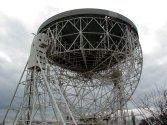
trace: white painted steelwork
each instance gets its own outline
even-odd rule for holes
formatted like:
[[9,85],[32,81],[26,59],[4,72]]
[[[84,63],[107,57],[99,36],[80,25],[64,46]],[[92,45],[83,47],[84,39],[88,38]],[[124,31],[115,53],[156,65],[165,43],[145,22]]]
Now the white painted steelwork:
[[84,124],[96,124],[100,125],[109,124],[115,120],[115,124],[125,125],[125,118],[127,115],[124,110],[127,102],[134,92],[139,82],[142,69],[143,60],[142,53],[137,30],[133,23],[126,19],[127,18],[112,14],[104,15],[106,14],[88,13],[84,14],[71,14],[70,16],[52,19],[43,24],[38,33],[34,38],[31,49],[30,58],[29,56],[28,64],[25,68],[22,76],[5,117],[4,122],[11,109],[13,108],[12,105],[16,98],[17,93],[20,86],[24,86],[24,91],[21,102],[14,119],[13,124],[16,125],[30,125],[38,122],[41,124],[49,124],[50,121],[55,124],[71,125]]

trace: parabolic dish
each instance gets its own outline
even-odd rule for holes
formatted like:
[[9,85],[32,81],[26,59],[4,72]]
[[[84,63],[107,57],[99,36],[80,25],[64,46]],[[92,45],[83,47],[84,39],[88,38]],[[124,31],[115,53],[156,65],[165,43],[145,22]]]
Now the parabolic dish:
[[62,90],[70,107],[76,116],[82,118],[87,118],[92,117],[96,118],[104,116],[111,114],[116,111],[127,102],[135,90],[138,84],[140,77],[142,69],[142,53],[137,30],[136,26],[127,18],[117,13],[105,10],[95,9],[79,9],[65,12],[58,14],[52,17],[43,23],[39,28],[38,33],[44,33],[48,35],[49,41],[49,47],[47,51],[46,55],[48,59],[51,64],[56,67],[54,72],[56,72],[56,79],[58,79]]
[[[50,46],[47,52],[47,58],[51,61],[56,65],[58,65],[63,68],[80,73],[94,72],[98,72],[103,70],[107,70],[108,67],[113,67],[117,65],[120,61],[125,61],[128,55],[130,55],[133,50],[137,47],[137,43],[134,41],[129,39],[129,35],[133,35],[138,40],[138,35],[136,26],[127,18],[117,13],[105,10],[95,9],[79,9],[77,10],[73,10],[61,13],[54,16],[45,21],[39,28],[38,33],[47,33],[51,39]],[[133,42],[133,47],[130,46]]]

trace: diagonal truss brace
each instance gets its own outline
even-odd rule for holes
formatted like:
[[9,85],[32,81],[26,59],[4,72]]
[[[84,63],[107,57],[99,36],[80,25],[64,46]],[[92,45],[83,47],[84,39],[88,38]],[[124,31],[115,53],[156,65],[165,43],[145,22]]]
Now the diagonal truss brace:
[[[39,60],[37,56],[36,57],[36,58],[39,64],[43,77],[45,81],[45,84],[47,88],[48,92],[48,94],[52,102],[54,109],[58,109],[57,110],[60,116],[61,120],[63,123],[63,125],[66,125],[66,123],[60,110],[56,100],[55,99],[52,92],[46,77],[43,68],[42,70],[42,65],[41,65]],[[71,111],[65,98],[64,95],[63,95],[59,85],[57,84],[57,87],[66,105],[68,112],[69,110],[70,116],[71,116],[73,121],[75,125],[77,125],[77,124]],[[56,83],[56,79],[54,75],[55,85],[57,82]]]

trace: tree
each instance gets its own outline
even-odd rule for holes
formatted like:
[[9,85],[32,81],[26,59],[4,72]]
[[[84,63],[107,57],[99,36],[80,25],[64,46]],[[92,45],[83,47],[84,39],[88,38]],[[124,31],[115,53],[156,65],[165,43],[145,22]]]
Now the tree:
[[[143,111],[149,115],[149,116],[146,121],[149,123],[147,124],[154,125],[152,124],[157,125],[167,125],[167,90],[165,89],[161,89],[160,91],[157,87],[156,91],[152,92],[153,93],[147,94],[145,95],[144,99],[141,100],[142,104],[142,110],[145,110]],[[141,125],[143,125],[142,123]]]

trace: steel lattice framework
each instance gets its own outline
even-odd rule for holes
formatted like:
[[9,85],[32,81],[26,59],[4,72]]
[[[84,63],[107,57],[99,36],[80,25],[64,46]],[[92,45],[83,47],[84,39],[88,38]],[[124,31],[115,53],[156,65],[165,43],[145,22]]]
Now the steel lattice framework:
[[[123,115],[124,106],[133,94],[139,82],[141,74],[143,62],[142,52],[136,27],[131,21],[121,15],[103,10],[89,9],[82,10],[70,11],[63,14],[59,14],[57,17],[53,17],[41,25],[36,36],[35,36],[32,44],[30,56],[14,95],[9,108],[6,114],[5,119],[12,108],[12,104],[15,99],[18,88],[22,85],[24,85],[24,93],[22,97],[23,100],[15,116],[13,123],[15,125],[29,125],[33,124],[33,121],[37,121],[40,119],[41,123],[47,124],[50,119],[50,111],[54,117],[54,121],[57,125],[59,122],[64,125],[69,124],[96,124],[100,125],[104,124],[104,119],[118,116],[119,114]],[[120,125],[126,125],[122,122],[116,122]],[[64,120],[67,115],[68,119]]]
[[[76,114],[82,117],[87,117],[85,116],[93,117],[97,117],[109,113],[105,111],[110,111],[111,114],[118,109],[117,102],[119,98],[125,103],[131,96],[135,90],[139,81],[142,68],[142,57],[141,48],[139,42],[138,36],[135,30],[127,24],[119,22],[107,16],[103,18],[93,17],[79,17],[57,22],[51,26],[41,32],[48,34],[47,35],[49,36],[51,45],[49,51],[47,52],[48,58],[52,63],[60,67],[57,75],[57,79],[61,79],[62,88],[67,99],[70,105]],[[120,91],[125,94],[120,96]]]

